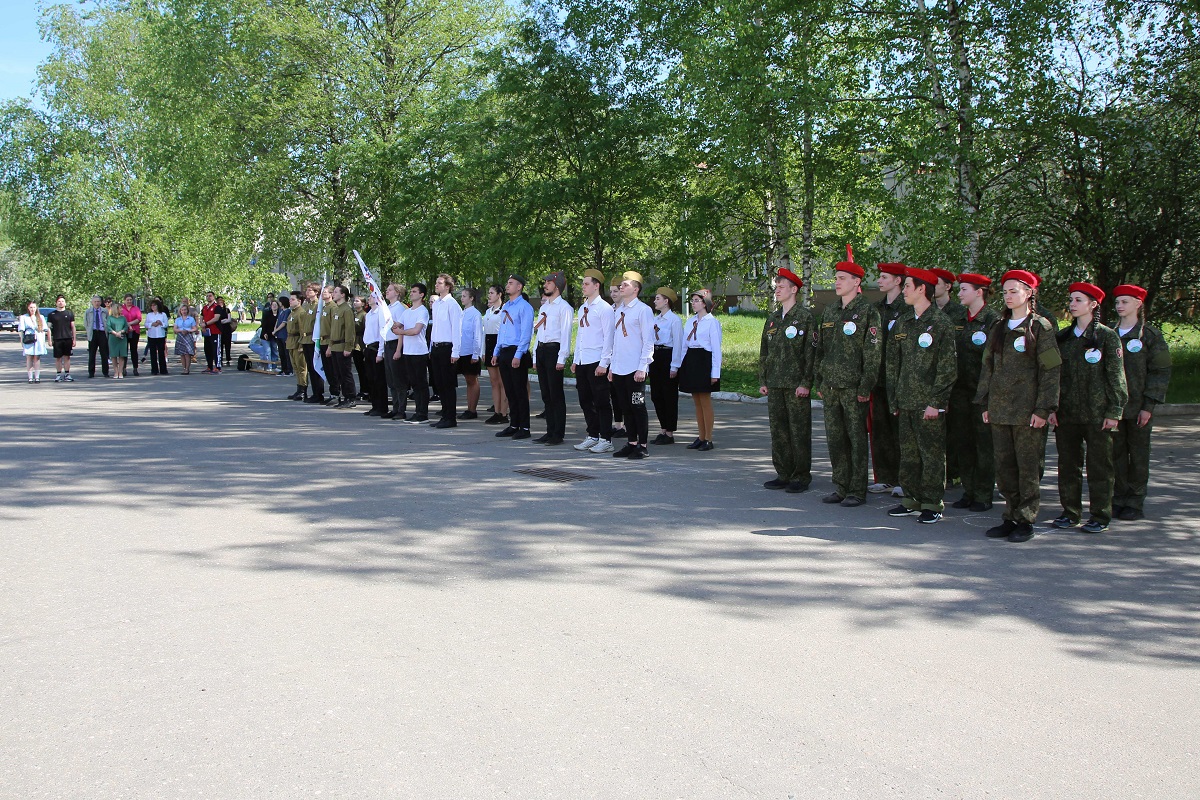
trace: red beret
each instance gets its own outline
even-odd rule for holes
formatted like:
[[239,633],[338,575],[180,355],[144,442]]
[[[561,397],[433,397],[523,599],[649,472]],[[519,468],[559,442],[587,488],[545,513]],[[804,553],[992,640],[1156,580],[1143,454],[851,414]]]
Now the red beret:
[[1116,286],[1112,291],[1113,298],[1124,296],[1129,296],[1144,302],[1147,295],[1147,290],[1139,286],[1130,284]]
[[905,276],[928,283],[932,285],[935,285],[939,276],[933,270],[929,270],[909,267],[905,267]]
[[835,271],[845,272],[859,278],[865,278],[865,270],[859,265],[850,261],[843,261],[837,263],[835,267]]
[[1103,290],[1093,284],[1082,282],[1074,282],[1069,287],[1069,293],[1079,292],[1088,296],[1098,302],[1102,302],[1106,296]]
[[798,289],[803,287],[803,283],[801,279],[791,271],[781,267],[777,272],[777,277],[785,279],[793,283]]
[[958,282],[983,287],[991,286],[992,280],[988,277],[983,275],[968,273],[963,273],[958,276]]
[[876,265],[880,274],[889,274],[903,277],[907,268],[904,264],[895,262],[883,262]]
[[952,284],[956,282],[956,277],[954,273],[948,270],[940,268],[933,268],[928,271],[933,273],[937,278],[945,281],[949,284]]
[[1040,283],[1040,278],[1033,273],[1025,270],[1008,270],[1002,277],[1000,281],[1002,285],[1010,280],[1015,280],[1024,283],[1030,287],[1036,289]]

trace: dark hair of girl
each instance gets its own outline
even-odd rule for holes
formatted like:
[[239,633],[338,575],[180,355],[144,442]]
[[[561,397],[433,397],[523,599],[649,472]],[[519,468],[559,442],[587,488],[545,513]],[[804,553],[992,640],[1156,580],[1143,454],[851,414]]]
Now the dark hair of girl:
[[476,288],[468,286],[464,286],[461,290],[462,293],[468,294],[472,306],[477,302],[478,291]]
[[489,285],[489,289],[495,290],[496,294],[502,299],[503,299],[505,295],[504,288],[498,284],[494,283]]
[[[1082,337],[1089,349],[1097,348],[1099,347],[1095,332],[1097,324],[1101,322],[1101,309],[1099,303],[1092,311],[1092,319]],[[1073,323],[1057,333],[1057,341],[1061,344],[1066,342],[1073,338],[1075,325]]]
[[[993,329],[996,333],[992,336],[991,347],[993,355],[999,355],[1004,348],[1005,332],[1008,323],[1012,318],[1012,310],[1005,305],[1002,319],[993,325]],[[1028,327],[1026,352],[1035,354],[1036,350],[1037,335],[1039,326],[1030,324]],[[1028,311],[1027,318],[1031,318],[1036,313],[1037,301],[1037,290],[1031,288],[1031,294],[1028,303]]]

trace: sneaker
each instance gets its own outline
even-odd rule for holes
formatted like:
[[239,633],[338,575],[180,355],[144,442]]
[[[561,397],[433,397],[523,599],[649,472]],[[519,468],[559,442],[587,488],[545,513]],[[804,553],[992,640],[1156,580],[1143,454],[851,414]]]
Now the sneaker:
[[779,490],[786,489],[789,485],[787,481],[776,478],[767,481],[763,483],[763,487],[770,490]]
[[952,507],[958,509],[969,509],[973,502],[968,498],[964,497],[951,504]]
[[1017,529],[1018,525],[1014,522],[1010,520],[1003,520],[1001,524],[987,530],[985,534],[987,538],[1006,538],[1010,535]]
[[857,507],[862,505],[865,503],[865,499],[852,496],[847,496],[838,504],[843,507]]
[[809,487],[809,483],[804,483],[800,481],[793,481],[788,484],[786,491],[788,493],[802,493],[808,491]]
[[61,382],[62,378],[61,374],[56,374],[56,378],[55,376],[54,382]]
[[478,415],[476,411],[464,411],[458,415],[458,420],[472,420],[477,419]]
[[514,440],[527,439],[531,438],[531,432],[527,429],[519,429],[510,437]]
[[614,451],[613,450],[613,446],[610,440],[599,440],[597,444],[590,448],[589,451],[593,453],[600,454]]
[[623,436],[627,436],[627,430],[623,426],[619,428],[614,428],[611,432],[613,438],[618,439]]
[[1028,523],[1023,523],[1016,526],[1015,530],[1007,536],[1007,541],[1017,543],[1025,542],[1035,537],[1032,525]]
[[1144,513],[1142,510],[1127,506],[1122,508],[1117,518],[1123,521],[1136,521],[1144,518]]
[[[692,450],[700,449],[704,443],[704,440],[697,438],[687,446],[687,449],[694,449]],[[614,436],[616,435],[616,431],[614,431]]]
[[493,415],[486,420],[485,423],[490,425],[494,424],[507,423],[508,419],[507,415],[497,413],[493,413]]
[[1106,524],[1094,519],[1089,519],[1089,521],[1081,526],[1081,530],[1086,533],[1093,534],[1107,531],[1109,526]]
[[544,444],[552,438],[549,433],[546,433],[532,440],[536,443]]
[[627,456],[628,460],[640,460],[648,457],[647,447],[644,445],[636,447],[634,451]]
[[930,509],[926,509],[921,512],[918,521],[919,523],[932,524],[939,522],[943,517],[942,513]]
[[1071,518],[1064,514],[1052,521],[1051,524],[1054,528],[1061,529],[1067,529],[1072,528],[1079,524],[1077,521],[1071,519]]
[[894,485],[885,483],[873,483],[866,488],[869,493],[883,493],[891,491]]
[[66,373],[64,376],[64,382],[74,382],[74,380],[70,373]]
[[579,443],[573,446],[576,451],[588,451],[601,441],[598,438],[589,436]]
[[901,498],[904,496],[904,489],[900,486],[894,486],[891,490],[891,496]]
[[706,440],[696,449],[699,451],[705,451],[705,452],[713,450],[715,446],[711,440]]
[[979,501],[970,503],[969,510],[974,513],[978,513],[985,512],[992,509],[993,503],[989,501],[985,502]]
[[457,421],[451,417],[447,417],[436,423],[432,427],[440,429],[444,429],[457,427]]
[[821,498],[821,502],[827,504],[840,504],[845,497],[834,492]]
[[917,513],[917,509],[910,509],[903,505],[898,505],[888,510],[887,515],[893,517],[902,517]]
[[511,426],[507,426],[495,434],[496,438],[504,438],[513,436],[517,433],[518,429]]
[[405,421],[411,424],[419,424],[423,423],[428,422],[428,416],[424,414],[415,414],[412,416],[407,418]]
[[638,449],[636,444],[628,443],[619,450],[613,452],[613,457],[622,458],[627,458]]
[[673,436],[663,433],[661,433],[654,439],[653,444],[658,445],[673,445],[675,441]]

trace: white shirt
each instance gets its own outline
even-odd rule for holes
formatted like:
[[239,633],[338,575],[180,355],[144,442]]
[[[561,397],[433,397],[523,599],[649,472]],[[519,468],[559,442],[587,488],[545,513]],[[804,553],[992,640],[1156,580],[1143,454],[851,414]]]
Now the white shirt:
[[481,314],[473,305],[463,310],[462,317],[463,322],[461,326],[467,332],[462,336],[467,341],[461,341],[459,348],[460,352],[459,357],[461,358],[478,360],[483,358],[484,337]]
[[[167,334],[167,327],[169,323],[169,319],[167,314],[160,312],[150,312],[145,315],[144,322],[147,338],[165,338]],[[160,327],[152,326],[155,321],[161,323]]]
[[[394,322],[402,324],[402,315],[409,309],[406,305],[398,300],[388,305]],[[383,342],[397,341],[398,336],[389,329],[383,333]]]
[[558,365],[564,365],[570,348],[570,338],[573,315],[573,309],[561,295],[541,306],[535,318],[534,326],[538,345],[556,343],[560,344],[557,360]]
[[582,303],[576,314],[575,364],[598,364],[605,369],[609,367],[612,357],[612,340],[611,335],[614,317],[613,307],[598,295],[593,300]]
[[683,343],[683,327],[682,320],[669,309],[661,314],[655,316],[655,346],[668,346],[672,348],[672,352],[669,369],[678,370],[681,366],[685,350]]
[[363,339],[364,347],[371,344],[377,344],[381,342],[380,323],[380,311],[378,307],[373,306],[367,313],[365,318],[364,325]]
[[489,306],[483,314],[483,330],[485,335],[498,335],[502,319],[502,305],[494,308]]
[[402,351],[403,355],[425,355],[429,353],[429,346],[424,332],[429,323],[429,314],[425,306],[421,304],[404,310],[400,318],[402,328],[409,329],[422,325],[421,331],[403,337]]
[[1008,323],[1008,327],[1010,330],[1014,330],[1018,327],[1024,322],[1027,317],[1022,317],[1018,319],[1010,319]]
[[449,293],[444,297],[434,297],[430,304],[432,311],[431,343],[450,343],[452,347],[451,358],[458,358],[459,352],[461,330],[462,306]]
[[722,358],[722,331],[719,321],[711,313],[705,315],[702,319],[697,316],[691,317],[684,326],[685,333],[684,342],[687,349],[700,348],[710,351],[712,356],[711,378],[719,378]]
[[654,314],[649,306],[635,298],[626,305],[617,305],[613,307],[614,319],[613,329],[610,334],[611,366],[612,373],[618,375],[629,375],[639,371],[646,372],[653,356],[654,334]]

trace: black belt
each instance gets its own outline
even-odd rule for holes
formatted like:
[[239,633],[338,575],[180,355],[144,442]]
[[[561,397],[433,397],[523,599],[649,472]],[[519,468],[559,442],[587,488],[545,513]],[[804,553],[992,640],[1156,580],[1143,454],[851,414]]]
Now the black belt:
[[452,342],[433,342],[431,346],[435,348],[440,347],[452,347]]
[[539,348],[544,347],[554,346],[558,347],[561,346],[561,342],[539,342],[538,345]]
[[656,350],[669,350],[674,349],[669,345],[655,345],[654,348]]
[[332,341],[328,344],[333,345],[345,344],[345,340],[335,340],[337,341]]

